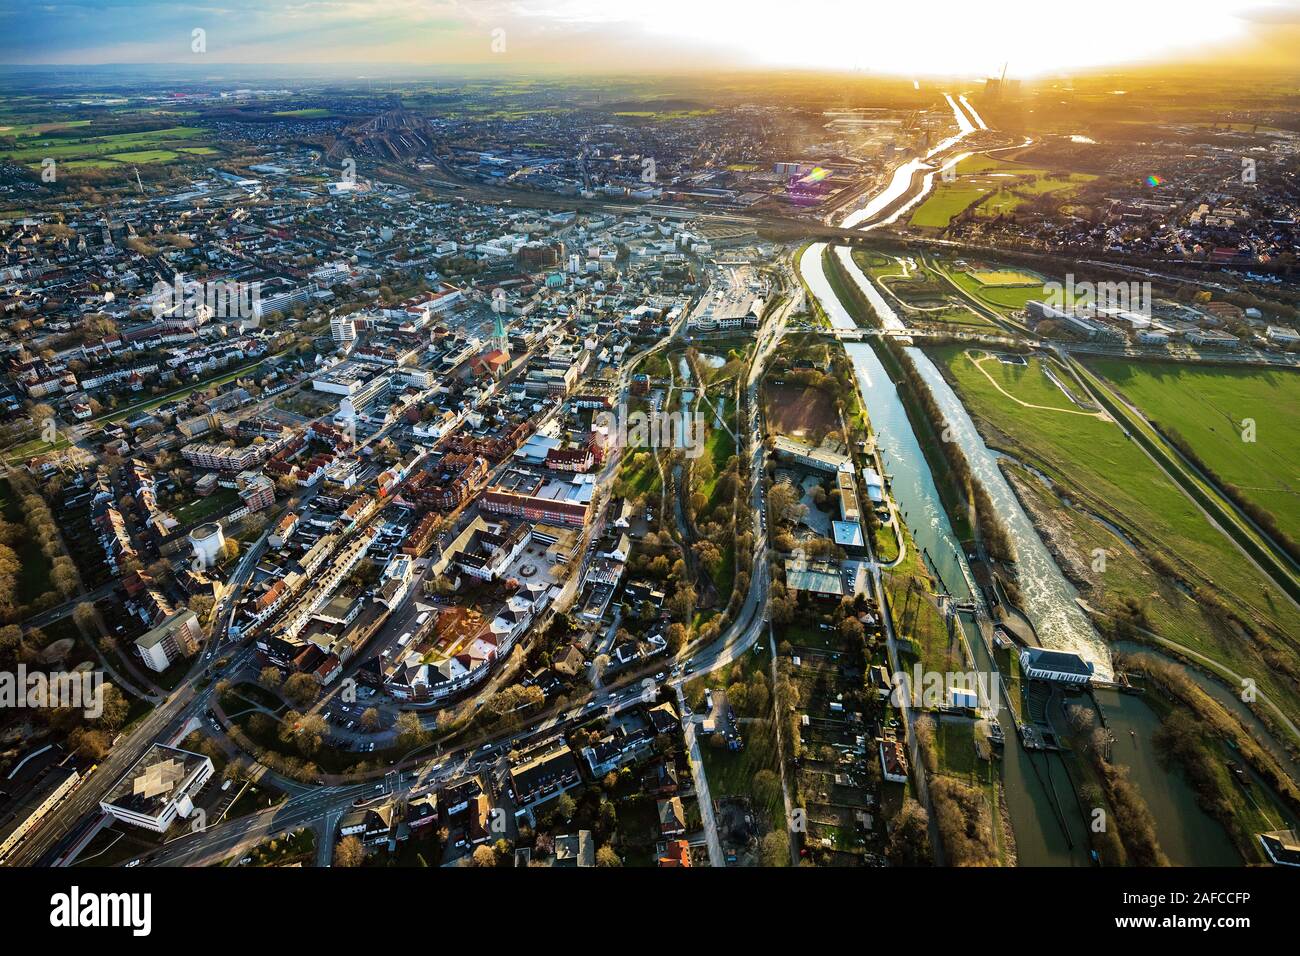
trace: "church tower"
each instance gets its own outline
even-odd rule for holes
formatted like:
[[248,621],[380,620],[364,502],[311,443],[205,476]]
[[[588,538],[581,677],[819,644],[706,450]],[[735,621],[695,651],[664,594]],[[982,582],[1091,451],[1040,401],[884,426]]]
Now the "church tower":
[[509,357],[510,351],[509,340],[502,312],[498,311],[495,316],[493,334],[493,347]]

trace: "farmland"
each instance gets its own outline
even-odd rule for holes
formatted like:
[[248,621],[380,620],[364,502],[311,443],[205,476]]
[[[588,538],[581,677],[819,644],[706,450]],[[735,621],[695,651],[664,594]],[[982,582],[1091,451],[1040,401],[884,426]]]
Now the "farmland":
[[[54,159],[67,169],[112,168],[113,164],[165,162],[176,159],[178,155],[171,147],[183,144],[194,146],[190,141],[202,137],[205,132],[201,128],[180,126],[147,131],[87,135],[83,127],[69,124],[29,136],[16,136],[12,131],[6,135],[15,137],[13,146],[0,146],[0,157],[38,168],[45,158]],[[48,127],[52,124],[39,124]]]

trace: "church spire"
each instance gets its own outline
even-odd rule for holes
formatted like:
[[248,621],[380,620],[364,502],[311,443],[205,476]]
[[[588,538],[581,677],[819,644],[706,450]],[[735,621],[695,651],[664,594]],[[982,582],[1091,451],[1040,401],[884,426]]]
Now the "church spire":
[[508,355],[510,350],[508,336],[502,312],[498,311],[495,316],[493,334],[493,346]]

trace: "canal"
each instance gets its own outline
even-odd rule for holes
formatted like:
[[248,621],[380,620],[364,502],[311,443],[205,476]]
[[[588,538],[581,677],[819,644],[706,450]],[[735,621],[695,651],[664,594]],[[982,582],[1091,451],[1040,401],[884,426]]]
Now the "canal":
[[[891,491],[917,546],[929,554],[934,569],[958,602],[978,599],[968,590],[960,562],[964,561],[928,466],[894,385],[872,347],[865,343],[845,343],[887,473],[891,476]],[[1016,841],[1019,865],[1088,865],[1087,836],[1057,758],[1025,751],[1014,732],[1015,720],[1002,698],[997,701],[999,719],[1007,732],[1003,756],[1003,786],[1007,812]],[[963,615],[958,616],[975,659],[972,666],[989,674],[996,668],[977,628]],[[1052,794],[1053,781],[1058,795]]]
[[[972,466],[1000,511],[1017,546],[1021,589],[1027,611],[1045,646],[1073,649],[1093,660],[1099,677],[1112,677],[1110,652],[1074,600],[1075,591],[1061,573],[997,466],[996,455],[985,446],[962,403],[925,353],[911,347],[907,351],[938,402]],[[981,600],[968,589],[963,555],[896,387],[869,343],[845,343],[895,500],[918,546],[929,555],[930,565],[957,601]],[[1156,761],[1150,739],[1159,720],[1140,698],[1102,689],[1100,698],[1115,739],[1115,760],[1127,766],[1156,818],[1159,842],[1173,863],[1187,865],[1230,865],[1242,862],[1224,829],[1196,805],[1194,795],[1180,773],[1164,771]],[[1089,866],[1086,809],[1080,806],[1063,759],[1054,753],[1026,751],[1013,731],[1015,720],[1002,699],[997,700],[998,716],[1007,732],[1002,764],[1005,807],[1016,839],[1018,864],[1030,866]],[[823,244],[813,244],[800,257],[800,271],[836,328],[855,328],[852,318],[834,294],[822,270]],[[991,673],[996,666],[975,624],[959,614],[975,668]],[[849,273],[859,283],[887,329],[903,325],[870,281],[854,268]],[[1217,686],[1216,698],[1227,693]]]

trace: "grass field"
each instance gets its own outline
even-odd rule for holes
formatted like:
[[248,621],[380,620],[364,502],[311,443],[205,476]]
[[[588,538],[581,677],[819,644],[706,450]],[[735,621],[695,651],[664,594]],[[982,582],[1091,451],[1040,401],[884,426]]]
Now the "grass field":
[[187,525],[234,506],[238,498],[237,492],[232,489],[220,488],[205,497],[199,497],[173,509],[173,516],[183,525]]
[[[943,673],[966,670],[959,640],[949,633],[942,614],[935,603],[935,583],[909,531],[903,530],[907,552],[903,561],[882,573],[882,582],[892,610],[895,629],[900,638],[910,642],[923,666],[928,671]],[[904,653],[903,666],[908,666],[908,654]]]
[[1032,299],[1039,299],[1043,298],[1042,282],[1032,285],[986,285],[980,282],[976,275],[969,272],[950,271],[948,274],[959,287],[983,304],[1004,315],[1024,309],[1027,302]]
[[[68,172],[92,170],[121,169],[121,164],[115,160],[109,159],[88,159],[86,160],[74,160],[59,162],[57,169]],[[29,168],[36,170],[42,169],[41,164],[29,164]]]
[[177,158],[179,154],[175,151],[163,149],[151,149],[124,153],[110,154],[108,158],[121,163],[147,163],[168,162]]
[[975,215],[985,219],[1011,213],[1024,202],[1044,193],[1061,192],[1067,195],[1079,185],[1097,178],[1089,174],[1071,173],[1061,177],[1047,170],[980,155],[967,157],[956,165],[956,179],[951,182],[937,182],[932,193],[912,214],[910,225],[920,228],[942,229],[947,227],[953,218],[976,203]]
[[[115,158],[136,153],[170,151],[166,148],[179,142],[201,137],[205,132],[201,128],[180,126],[149,131],[90,136],[62,136],[48,135],[18,140],[18,145],[8,149],[0,148],[0,156],[18,163],[38,164],[47,157],[61,161],[84,161],[107,157]],[[129,159],[125,162],[145,162],[158,160]]]
[[[1222,480],[1240,488],[1243,496],[1273,514],[1281,528],[1293,537],[1300,537],[1300,470],[1296,465],[1296,450],[1300,445],[1300,374],[1284,370],[1234,369],[1190,366],[1171,363],[1134,363],[1115,360],[1094,360],[1087,365],[1108,380],[1165,433],[1177,433]],[[1247,419],[1255,423],[1254,442],[1242,440]]]
[[[1084,568],[1097,541],[1117,558],[1089,578],[1094,587],[1084,589],[1087,600],[1097,608],[1119,613],[1128,602],[1140,609],[1149,629],[1255,678],[1272,694],[1295,707],[1299,700],[1293,681],[1277,671],[1300,664],[1295,642],[1300,632],[1300,612],[1201,511],[1114,422],[1095,416],[1070,413],[1068,399],[1047,380],[1036,357],[1023,366],[986,362],[981,370],[960,346],[930,350],[976,420],[987,441],[1046,473],[1072,504],[1068,507],[1053,497],[1051,502],[1088,531],[1089,541],[1073,537],[1058,543],[1082,554]],[[1255,629],[1254,638],[1192,597],[1197,591],[1220,603]],[[1102,525],[1079,515],[1082,507],[1129,531],[1141,551],[1125,546]],[[1160,555],[1187,584],[1182,589],[1150,567],[1150,555]]]
[[933,192],[916,210],[911,216],[910,225],[925,228],[946,228],[953,218],[986,194],[987,190],[978,186],[969,186],[943,183],[936,186]]
[[619,480],[623,485],[626,495],[635,497],[653,492],[657,493],[660,487],[659,471],[653,454],[648,451],[634,451],[625,455],[620,465]]

